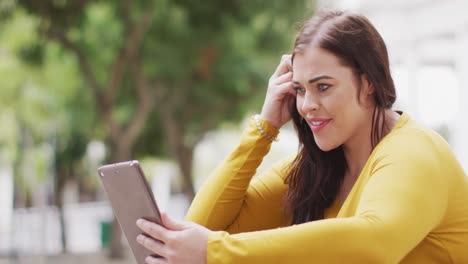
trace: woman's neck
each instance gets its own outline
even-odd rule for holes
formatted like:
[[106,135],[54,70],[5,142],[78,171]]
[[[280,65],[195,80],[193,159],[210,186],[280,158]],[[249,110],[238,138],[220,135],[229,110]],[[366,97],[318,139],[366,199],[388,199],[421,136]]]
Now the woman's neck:
[[[350,177],[355,180],[359,175],[366,163],[373,149],[371,139],[372,123],[370,122],[367,124],[365,124],[363,130],[356,134],[356,137],[351,140],[343,145],[343,149],[347,165],[346,177]],[[390,109],[384,111],[385,117],[385,121],[387,124],[383,133],[382,138],[386,136],[390,132],[397,122],[400,115],[396,113]],[[382,122],[384,120],[379,120]]]
[[345,176],[350,177],[356,180],[368,159],[372,151],[371,142],[364,141],[366,142],[356,142],[356,144],[347,144],[343,146],[344,153],[347,164],[347,168]]

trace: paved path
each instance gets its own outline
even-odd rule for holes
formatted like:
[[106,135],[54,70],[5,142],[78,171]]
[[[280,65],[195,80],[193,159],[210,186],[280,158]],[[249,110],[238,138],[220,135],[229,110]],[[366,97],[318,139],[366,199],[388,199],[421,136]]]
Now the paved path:
[[15,258],[0,258],[0,264],[135,264],[135,262],[130,254],[131,253],[126,254],[126,258],[122,260],[112,260],[107,257],[105,251],[89,254],[63,254],[61,255],[44,257],[40,256],[32,257],[34,256]]

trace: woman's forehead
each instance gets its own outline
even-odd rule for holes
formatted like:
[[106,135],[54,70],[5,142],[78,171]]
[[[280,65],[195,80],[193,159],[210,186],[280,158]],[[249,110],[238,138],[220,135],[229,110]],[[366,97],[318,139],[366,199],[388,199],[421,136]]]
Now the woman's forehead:
[[325,75],[337,78],[349,75],[352,71],[349,67],[343,66],[339,58],[332,53],[323,49],[314,47],[311,47],[306,49],[302,52],[295,55],[293,63],[293,80],[301,82],[314,78],[317,76]]
[[300,68],[304,66],[313,67],[317,67],[321,68],[326,67],[335,67],[340,64],[340,59],[332,53],[324,49],[318,47],[310,46],[303,50],[303,52],[295,54],[293,63],[293,67]]

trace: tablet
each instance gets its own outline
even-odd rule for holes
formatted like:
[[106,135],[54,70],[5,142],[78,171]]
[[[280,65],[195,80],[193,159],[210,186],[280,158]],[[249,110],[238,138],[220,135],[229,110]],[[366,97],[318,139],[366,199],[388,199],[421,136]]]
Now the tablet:
[[118,221],[129,244],[133,254],[138,264],[144,264],[147,256],[151,255],[155,256],[155,254],[145,248],[136,241],[136,237],[143,232],[137,227],[136,222],[140,217],[162,225],[160,213],[151,190],[138,161],[130,161],[106,165],[99,168],[98,173],[105,191],[112,207],[115,216]]

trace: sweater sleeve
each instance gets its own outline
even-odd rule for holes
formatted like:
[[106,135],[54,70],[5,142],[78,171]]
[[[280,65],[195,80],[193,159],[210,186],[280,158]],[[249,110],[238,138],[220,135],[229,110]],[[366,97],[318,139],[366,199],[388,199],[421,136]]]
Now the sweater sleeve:
[[[286,188],[281,176],[284,172],[283,165],[279,164],[258,176],[251,182],[252,178],[263,159],[270,149],[271,141],[263,136],[257,128],[255,122],[251,119],[248,126],[244,132],[239,145],[205,182],[197,194],[186,216],[186,220],[195,222],[213,230],[226,230],[233,233],[272,228],[285,224],[283,210],[282,196]],[[266,132],[273,136],[278,135],[278,130],[261,119],[261,124]]]
[[406,136],[396,142],[390,142],[381,148],[371,161],[372,165],[371,174],[362,191],[356,213],[352,217],[320,220],[276,229],[236,234],[220,231],[211,234],[208,241],[207,264],[222,263],[296,263],[361,263],[397,263],[427,235],[442,219],[447,203],[447,181],[441,172],[439,164],[444,161],[435,148],[432,140],[422,137]]

